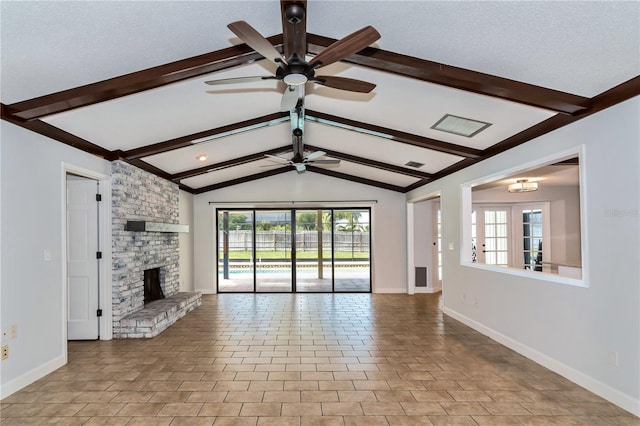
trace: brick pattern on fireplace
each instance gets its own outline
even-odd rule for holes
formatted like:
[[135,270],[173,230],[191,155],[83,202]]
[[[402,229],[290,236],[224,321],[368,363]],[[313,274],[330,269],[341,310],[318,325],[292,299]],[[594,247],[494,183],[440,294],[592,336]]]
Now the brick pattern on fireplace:
[[179,190],[178,185],[121,161],[114,161],[112,165],[112,286],[113,332],[114,337],[128,337],[126,327],[120,323],[122,318],[144,308],[144,270],[157,267],[161,268],[161,286],[166,298],[178,293],[179,288],[179,253],[177,233],[152,232],[133,232],[124,230],[127,220],[143,220],[168,223],[178,223],[179,199]]

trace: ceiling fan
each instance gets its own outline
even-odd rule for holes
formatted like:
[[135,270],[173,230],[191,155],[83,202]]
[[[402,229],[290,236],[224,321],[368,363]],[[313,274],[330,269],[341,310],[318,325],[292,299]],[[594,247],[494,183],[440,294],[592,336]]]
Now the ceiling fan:
[[[326,164],[340,164],[340,159],[319,159],[327,154],[323,151],[315,151],[305,156],[304,153],[304,147],[302,139],[303,131],[298,128],[293,130],[292,140],[293,138],[293,150],[294,154],[293,158],[289,159],[282,157],[268,154],[264,154],[266,158],[275,163],[285,165],[289,165],[295,168],[298,173],[302,173],[306,171],[307,165]],[[262,166],[266,168],[270,166]]]
[[246,44],[264,57],[278,66],[274,76],[255,76],[231,78],[205,81],[206,84],[213,85],[242,83],[273,79],[282,81],[287,85],[281,101],[281,111],[291,111],[304,97],[305,83],[312,82],[328,87],[355,92],[370,93],[377,85],[365,81],[337,76],[315,75],[317,69],[341,60],[365,48],[380,38],[378,31],[371,26],[365,27],[333,43],[307,62],[305,58],[307,52],[306,29],[306,0],[302,1],[281,0],[283,31],[283,55],[278,51],[267,39],[245,21],[239,21],[229,24],[228,28]]

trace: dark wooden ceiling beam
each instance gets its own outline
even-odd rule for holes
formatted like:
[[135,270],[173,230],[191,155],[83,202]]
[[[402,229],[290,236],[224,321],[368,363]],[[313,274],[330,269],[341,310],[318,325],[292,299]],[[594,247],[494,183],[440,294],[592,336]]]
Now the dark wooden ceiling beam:
[[619,103],[640,95],[640,76],[637,76],[592,98],[592,108],[574,116],[557,115],[506,139],[492,146],[484,151],[483,159],[491,157],[526,142],[594,114]]
[[265,155],[274,155],[288,151],[291,151],[291,145],[285,146],[268,150],[225,161],[202,167],[174,174],[170,177],[172,181],[178,181],[192,177],[227,168],[237,166],[251,162],[264,159]]
[[277,124],[288,121],[289,113],[285,112],[278,112],[263,116],[231,124],[208,130],[177,138],[145,146],[127,151],[123,153],[124,158],[131,159],[139,158],[154,155],[185,147],[192,145],[194,140],[212,137],[225,133],[239,133],[245,131],[253,130]]
[[[369,47],[343,60],[346,62],[419,80],[515,102],[566,114],[575,114],[590,107],[590,99],[585,97],[487,74],[374,48]],[[309,53],[316,55],[336,40],[308,33],[307,37]]]
[[481,150],[445,142],[400,131],[344,118],[316,111],[306,110],[305,114],[308,121],[315,121],[319,119],[317,122],[358,132],[368,134],[384,134],[387,139],[407,144],[450,154],[467,158],[479,158],[483,155]]
[[336,178],[376,187],[397,192],[405,192],[404,187],[394,185],[373,180],[364,178],[357,176],[350,175],[338,172],[337,171],[309,165],[306,167],[307,171],[316,173]]
[[285,173],[291,171],[291,168],[287,166],[288,167],[282,167],[251,175],[244,176],[240,178],[234,179],[203,187],[194,189],[193,192],[194,194],[198,194],[220,189],[239,184],[249,182],[255,180],[280,174]]
[[[106,101],[152,89],[187,79],[204,75],[261,59],[261,55],[255,52],[245,44],[241,44],[224,49],[159,66],[154,67],[98,82],[8,105],[9,114],[27,121],[45,116]],[[282,43],[282,36],[278,35],[267,38],[271,43],[277,46]]]
[[[592,98],[592,108],[574,116],[562,115],[556,115],[540,123],[506,139],[496,144],[484,151],[484,156],[480,159],[467,159],[441,170],[432,177],[434,181],[460,170],[480,161],[485,160],[517,146],[527,142],[582,119],[627,100],[640,95],[640,76],[637,76],[625,82]],[[407,187],[407,192],[429,183],[428,181],[421,181]]]
[[351,162],[354,163],[371,167],[381,170],[402,174],[408,176],[429,180],[434,176],[431,174],[415,170],[378,161],[357,156],[310,145],[305,144],[305,148],[312,151],[324,151],[330,157]]
[[23,128],[34,132],[62,143],[105,159],[111,160],[113,159],[110,151],[79,137],[58,128],[40,120],[25,121],[12,116],[8,110],[6,105],[0,104],[1,115],[2,119]]

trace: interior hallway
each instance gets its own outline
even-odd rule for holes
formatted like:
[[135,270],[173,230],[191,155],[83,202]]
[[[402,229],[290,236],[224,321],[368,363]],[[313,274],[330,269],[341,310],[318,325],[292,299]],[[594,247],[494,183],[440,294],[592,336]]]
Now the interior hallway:
[[229,294],[203,296],[203,305],[154,339],[69,342],[69,364],[2,401],[0,414],[2,426],[51,424],[80,425],[404,425],[638,425],[639,419],[441,313],[442,295],[358,294]]

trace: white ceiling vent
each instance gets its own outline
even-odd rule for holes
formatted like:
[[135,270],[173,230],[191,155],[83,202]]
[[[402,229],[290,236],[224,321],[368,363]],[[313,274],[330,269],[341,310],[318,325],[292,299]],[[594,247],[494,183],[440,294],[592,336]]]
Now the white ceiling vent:
[[491,125],[491,123],[484,122],[467,118],[446,114],[435,124],[430,128],[471,138]]

